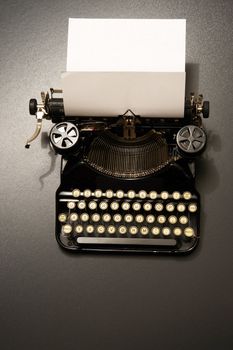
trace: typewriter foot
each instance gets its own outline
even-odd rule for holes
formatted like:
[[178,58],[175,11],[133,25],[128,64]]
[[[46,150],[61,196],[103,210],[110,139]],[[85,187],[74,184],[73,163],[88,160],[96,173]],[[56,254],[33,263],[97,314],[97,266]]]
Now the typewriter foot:
[[77,145],[79,137],[79,133],[78,129],[73,123],[69,122],[62,122],[57,124],[51,129],[49,137],[50,141],[53,147],[56,152],[63,155],[72,150],[72,152]]
[[177,134],[176,140],[178,148],[181,154],[185,156],[194,156],[200,154],[204,149],[205,148],[207,139],[205,131],[201,128],[197,126],[193,125],[187,125],[179,130]]

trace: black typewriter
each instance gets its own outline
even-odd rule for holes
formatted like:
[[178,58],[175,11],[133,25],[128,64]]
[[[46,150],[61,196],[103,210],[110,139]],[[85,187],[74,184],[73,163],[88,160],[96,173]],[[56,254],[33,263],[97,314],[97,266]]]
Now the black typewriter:
[[184,118],[175,119],[171,118],[142,118],[129,110],[123,115],[106,118],[96,118],[76,116],[72,117],[65,116],[62,97],[55,97],[63,91],[50,89],[50,93],[41,93],[42,100],[39,104],[36,99],[31,99],[29,105],[30,114],[36,116],[37,122],[36,131],[26,144],[27,149],[40,132],[43,118],[51,119],[54,124],[49,135],[50,143],[55,152],[62,155],[61,176],[61,183],[56,193],[56,239],[63,248],[79,252],[92,251],[159,253],[184,253],[192,251],[197,245],[200,237],[200,197],[195,187],[195,157],[201,154],[205,149],[207,138],[201,119],[209,117],[209,102],[203,100],[202,94],[196,97],[193,93],[185,102]]

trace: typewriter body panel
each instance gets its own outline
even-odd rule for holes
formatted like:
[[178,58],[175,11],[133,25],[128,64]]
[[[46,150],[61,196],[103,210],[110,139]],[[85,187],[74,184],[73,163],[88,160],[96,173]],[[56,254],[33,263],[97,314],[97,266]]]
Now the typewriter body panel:
[[61,247],[78,252],[87,251],[102,251],[160,253],[186,253],[191,251],[197,246],[200,235],[200,197],[195,187],[195,157],[205,150],[206,134],[202,124],[202,117],[207,118],[209,113],[209,103],[200,95],[196,98],[193,93],[185,104],[185,117],[177,119],[141,118],[128,109],[124,115],[110,118],[65,117],[62,98],[55,98],[53,93],[61,91],[51,89],[51,95],[42,93],[42,101],[39,105],[36,100],[30,100],[30,113],[37,116],[37,129],[25,147],[29,147],[31,141],[39,134],[43,117],[51,120],[55,124],[49,135],[51,145],[57,153],[62,154],[61,183],[56,193],[56,238]]

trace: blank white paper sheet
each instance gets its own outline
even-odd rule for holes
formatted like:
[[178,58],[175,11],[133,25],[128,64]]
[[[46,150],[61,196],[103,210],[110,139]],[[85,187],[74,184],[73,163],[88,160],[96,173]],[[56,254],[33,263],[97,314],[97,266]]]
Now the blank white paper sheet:
[[65,112],[66,116],[117,116],[125,113],[126,109],[131,109],[134,113],[143,117],[173,117],[178,118],[183,117],[184,110],[185,76],[185,45],[186,21],[182,19],[177,20],[133,19],[69,19],[67,58],[67,71],[62,74],[62,84]]

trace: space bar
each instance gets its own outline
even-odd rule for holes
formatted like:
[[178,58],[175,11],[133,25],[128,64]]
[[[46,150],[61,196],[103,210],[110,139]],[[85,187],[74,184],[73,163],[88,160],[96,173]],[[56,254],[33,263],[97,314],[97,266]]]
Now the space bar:
[[77,242],[78,244],[91,245],[135,245],[152,246],[175,246],[176,244],[176,240],[174,239],[154,239],[144,238],[146,239],[140,238],[111,238],[105,237],[79,237],[77,238]]

